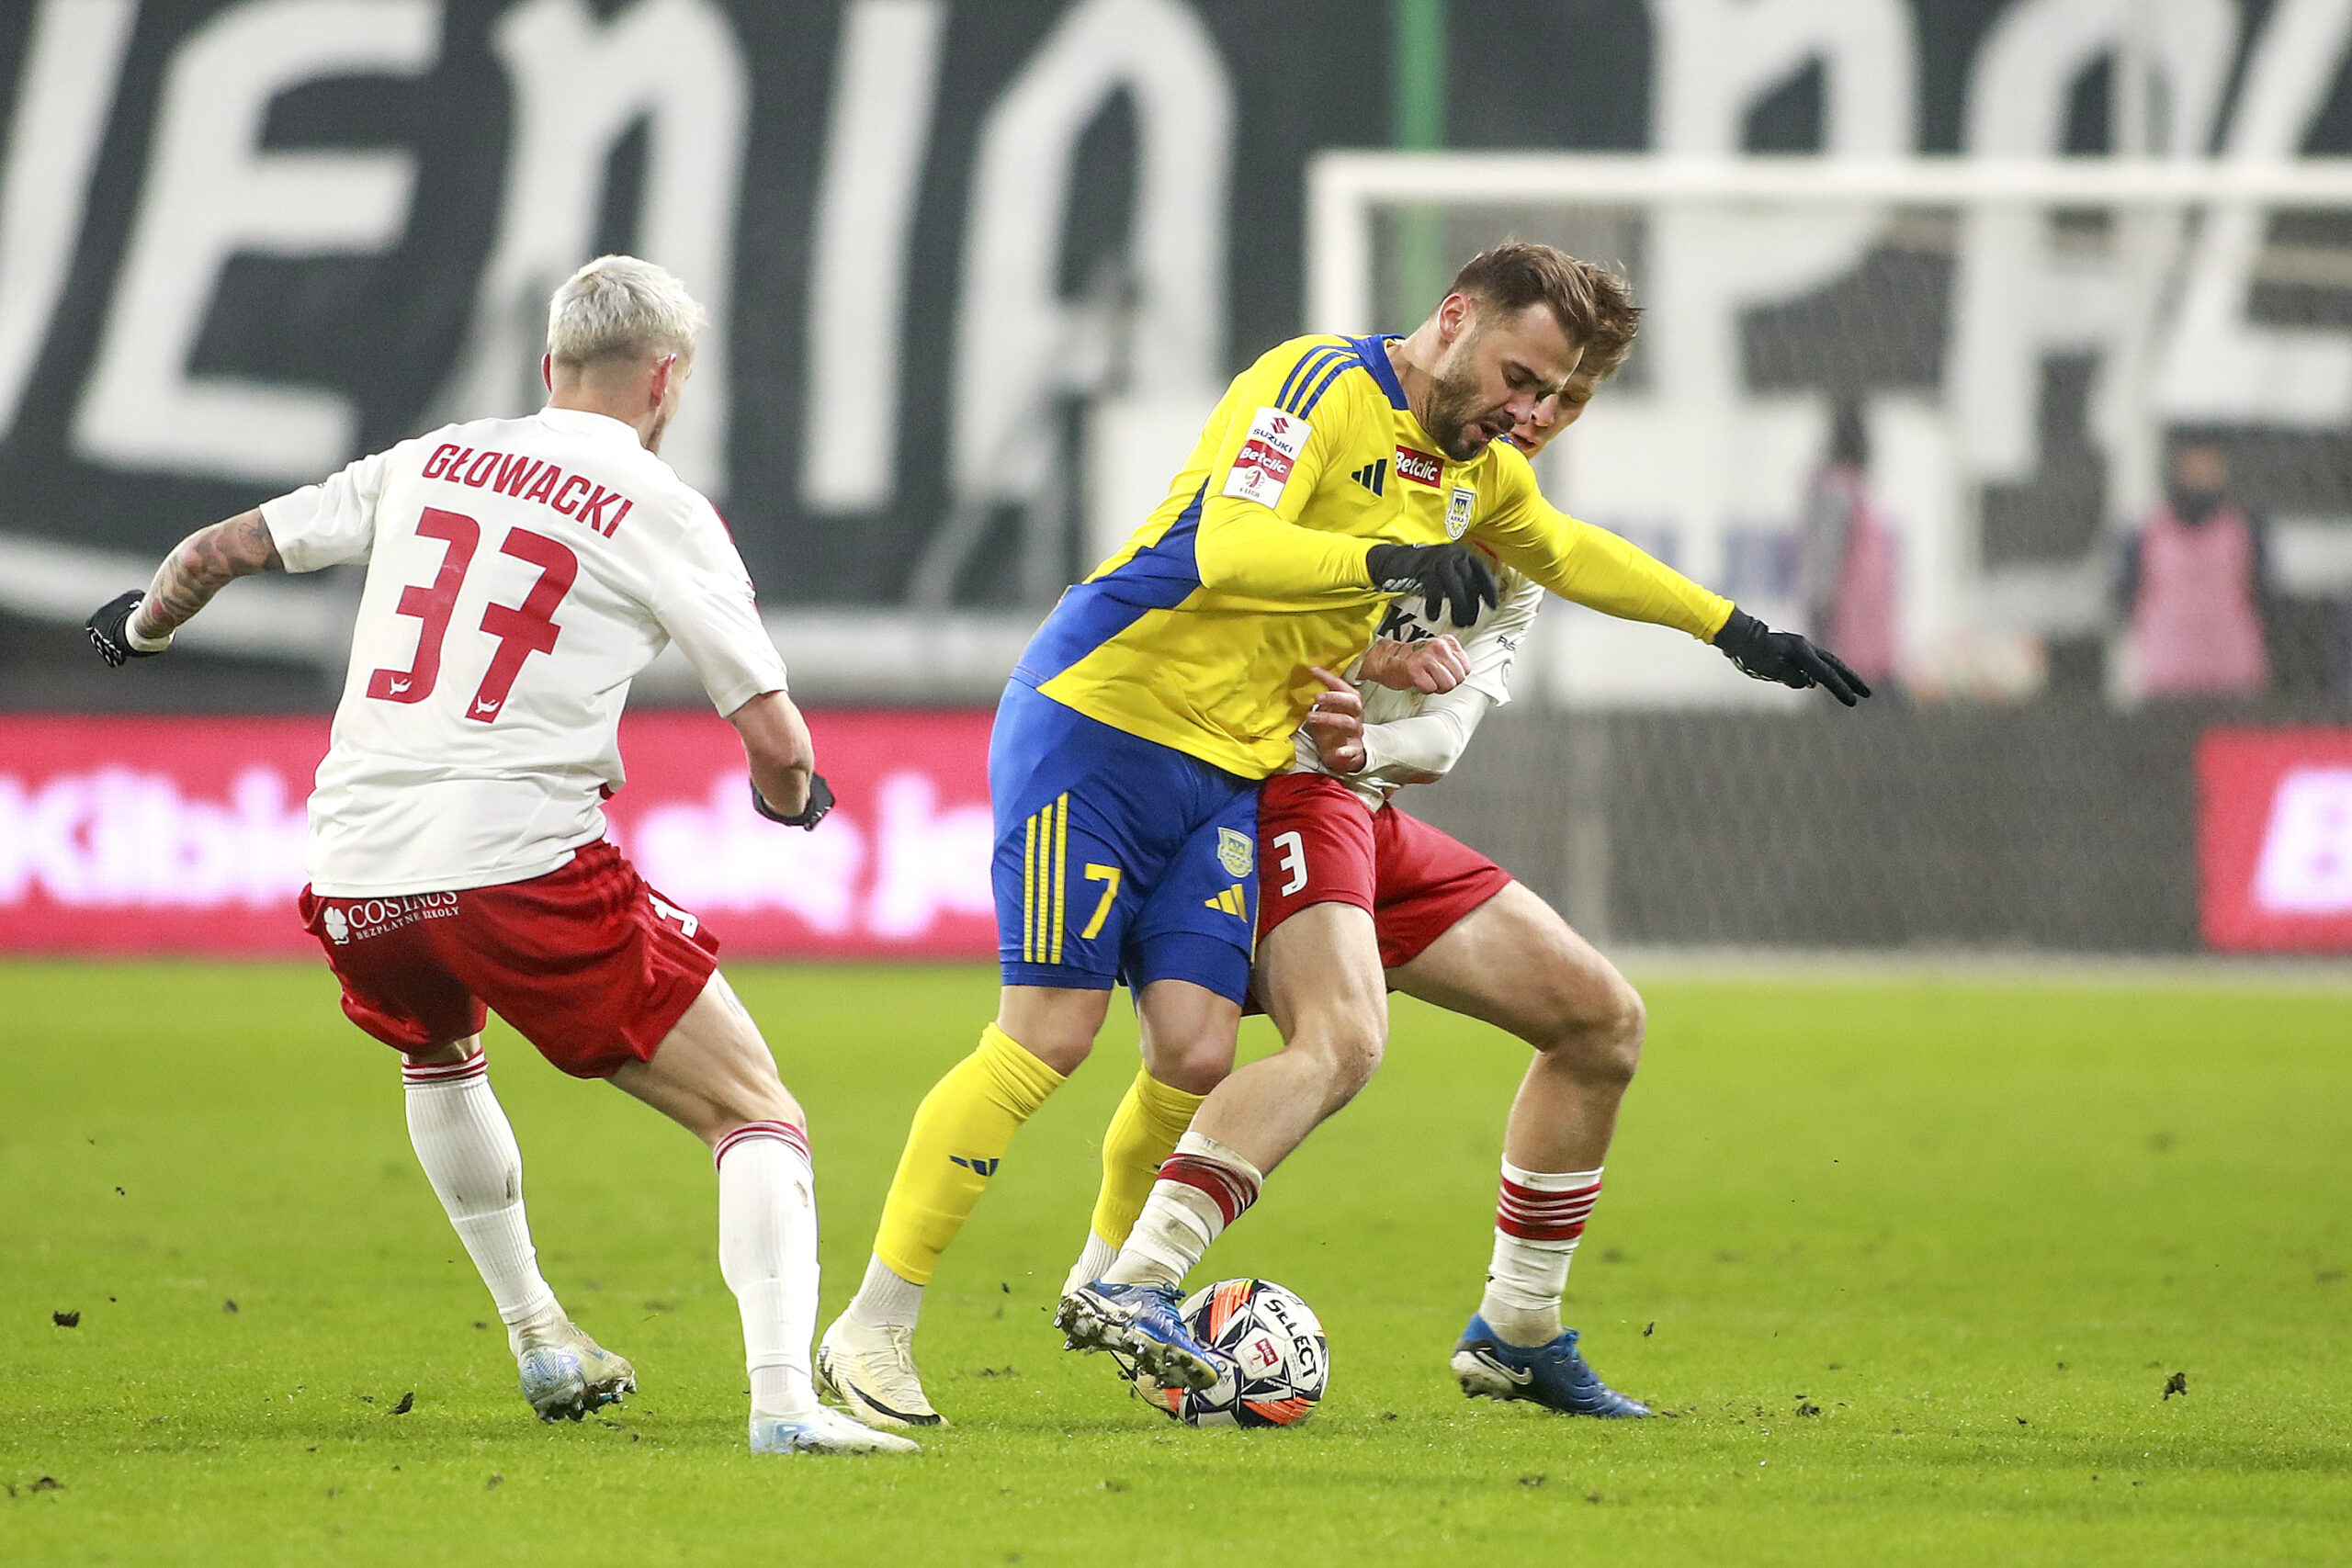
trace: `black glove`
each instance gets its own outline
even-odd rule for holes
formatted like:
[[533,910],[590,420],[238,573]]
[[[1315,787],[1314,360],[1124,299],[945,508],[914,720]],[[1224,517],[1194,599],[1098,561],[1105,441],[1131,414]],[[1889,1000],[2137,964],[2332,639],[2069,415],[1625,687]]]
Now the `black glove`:
[[130,659],[153,657],[163,649],[142,650],[130,644],[128,619],[144,597],[142,590],[131,590],[123,593],[96,611],[85,623],[88,637],[109,667],[119,667]]
[[1758,619],[1736,608],[1713,642],[1742,672],[1751,677],[1803,690],[1818,684],[1849,708],[1871,694],[1870,686],[1834,654],[1795,633],[1775,631]]
[[836,804],[835,796],[821,775],[811,773],[807,804],[799,813],[788,816],[776,811],[763,798],[755,781],[752,784],[752,794],[755,810],[764,818],[785,826],[813,829]]
[[1425,615],[1433,621],[1447,613],[1455,627],[1468,627],[1478,619],[1482,606],[1491,608],[1498,604],[1498,592],[1493,574],[1475,551],[1457,544],[1417,546],[1384,542],[1371,547],[1365,560],[1375,587],[1384,592],[1401,595],[1421,592]]

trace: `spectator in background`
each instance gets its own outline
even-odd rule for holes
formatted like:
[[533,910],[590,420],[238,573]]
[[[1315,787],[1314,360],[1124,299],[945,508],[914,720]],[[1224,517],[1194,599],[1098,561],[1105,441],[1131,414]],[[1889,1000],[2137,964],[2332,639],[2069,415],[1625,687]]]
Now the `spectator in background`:
[[1868,480],[1868,434],[1859,400],[1844,398],[1836,408],[1829,454],[1808,486],[1798,539],[1799,587],[1806,607],[1809,635],[1823,646],[1836,647],[1851,669],[1870,684],[1892,686],[1897,660],[1895,546]]
[[2197,439],[2175,448],[2166,498],[2125,547],[2120,597],[2129,619],[2135,690],[2146,698],[2258,696],[2270,686],[2270,666],[2264,631],[2267,544],[2264,525],[2227,496],[2228,459],[2218,445]]

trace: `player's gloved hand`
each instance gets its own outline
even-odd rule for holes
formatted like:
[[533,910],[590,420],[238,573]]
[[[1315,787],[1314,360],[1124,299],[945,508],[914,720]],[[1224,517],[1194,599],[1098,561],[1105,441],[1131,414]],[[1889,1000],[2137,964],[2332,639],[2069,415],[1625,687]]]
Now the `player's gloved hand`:
[[1801,690],[1819,685],[1849,708],[1871,694],[1870,686],[1831,652],[1796,633],[1778,631],[1736,607],[1713,643],[1744,674]]
[[752,784],[751,790],[755,809],[762,818],[785,826],[813,829],[836,804],[836,799],[821,774],[811,773],[807,803],[798,814],[787,815],[775,811],[762,795],[754,780]]
[[1374,639],[1357,670],[1358,679],[1394,690],[1433,694],[1453,691],[1466,678],[1470,669],[1467,653],[1457,639],[1449,634],[1411,643],[1383,637]]
[[152,657],[165,650],[171,641],[168,635],[160,642],[141,646],[130,630],[129,619],[145,597],[142,590],[130,590],[119,595],[95,612],[85,624],[91,642],[109,667],[121,667],[129,659]]
[[1483,610],[1498,604],[1498,591],[1494,576],[1476,552],[1458,544],[1416,546],[1384,542],[1371,547],[1365,560],[1375,587],[1384,592],[1399,595],[1422,594],[1425,615],[1433,621],[1445,613],[1455,626],[1471,626]]
[[1351,774],[1362,771],[1367,760],[1363,740],[1363,705],[1361,694],[1348,682],[1319,667],[1310,667],[1309,672],[1328,689],[1317,694],[1304,722],[1324,768],[1336,774]]

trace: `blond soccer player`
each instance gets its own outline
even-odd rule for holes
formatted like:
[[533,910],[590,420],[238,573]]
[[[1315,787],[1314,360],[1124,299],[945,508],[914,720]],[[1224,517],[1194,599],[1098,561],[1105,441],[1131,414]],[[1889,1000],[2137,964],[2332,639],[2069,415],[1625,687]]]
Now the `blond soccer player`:
[[147,591],[126,592],[90,618],[90,637],[110,665],[154,655],[233,578],[367,562],[345,688],[311,799],[303,918],[342,985],[345,1014],[401,1056],[409,1129],[420,1162],[498,1307],[528,1404],[544,1419],[574,1418],[635,1392],[635,1370],[573,1325],[538,1269],[523,1201],[521,1154],[488,1078],[480,1030],[493,1010],[567,1074],[606,1079],[700,1137],[718,1164],[719,1268],[739,1303],[751,1383],[750,1444],[756,1452],[911,1450],[916,1445],[818,1404],[808,1364],[819,1286],[813,1178],[804,1119],[753,1022],[717,969],[709,927],[651,889],[607,840],[600,801],[624,783],[616,728],[632,678],[674,641],[744,743],[756,808],[786,826],[814,828],[831,802],[743,566],[718,513],[657,455],[684,394],[705,314],[674,276],[634,257],[606,256],[583,266],[553,295],[543,369],[550,398],[537,415],[450,425],[355,462],[335,475],[194,534],[166,558]]

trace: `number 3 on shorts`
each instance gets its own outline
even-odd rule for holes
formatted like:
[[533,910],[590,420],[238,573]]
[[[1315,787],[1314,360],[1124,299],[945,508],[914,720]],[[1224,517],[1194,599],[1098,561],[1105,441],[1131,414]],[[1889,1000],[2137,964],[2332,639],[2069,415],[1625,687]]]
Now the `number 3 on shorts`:
[[1099,902],[1081,934],[1081,940],[1092,940],[1101,932],[1114,904],[1122,876],[1121,869],[1117,866],[1088,863],[1083,871],[1085,881],[1104,883],[1104,886]]
[[1280,891],[1285,897],[1297,893],[1307,885],[1308,875],[1302,836],[1295,830],[1278,834],[1272,841],[1278,852],[1278,863],[1288,878]]

